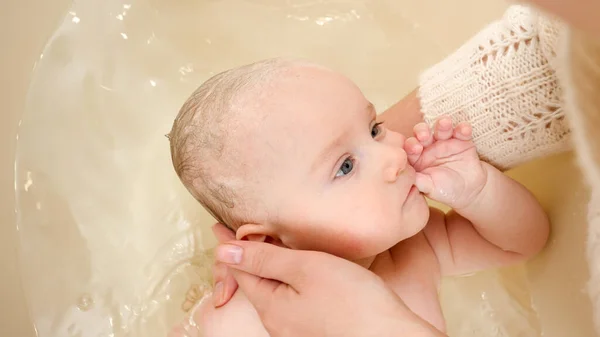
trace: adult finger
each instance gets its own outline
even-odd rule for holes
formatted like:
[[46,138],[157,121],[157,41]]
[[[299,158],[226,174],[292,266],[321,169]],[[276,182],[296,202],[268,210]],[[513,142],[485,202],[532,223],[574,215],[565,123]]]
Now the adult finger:
[[229,229],[224,225],[220,223],[218,223],[212,226],[212,230],[217,239],[220,243],[224,243],[230,241],[235,240],[235,233]]
[[294,291],[287,284],[274,280],[267,279],[239,270],[234,269],[232,272],[240,288],[253,306],[254,306],[260,316],[263,317],[267,313],[271,303],[282,290]]
[[[238,284],[229,268],[225,265],[217,263],[213,270],[214,287],[213,296],[213,306],[218,307],[225,305],[232,297],[238,289]],[[222,224],[218,223],[212,226],[212,230],[215,236],[220,243],[235,240],[235,233]]]
[[232,297],[238,289],[238,284],[230,268],[225,265],[221,263],[217,263],[213,268],[214,289],[213,294],[213,305],[216,307],[220,307],[226,304]]
[[216,250],[216,257],[218,261],[228,265],[230,268],[242,271],[262,278],[274,280],[291,285],[293,287],[301,287],[307,273],[306,269],[308,265],[318,268],[323,267],[317,263],[311,263],[309,256],[312,252],[302,251],[296,251],[289,249],[262,242],[238,241],[233,241],[226,244],[219,245]]

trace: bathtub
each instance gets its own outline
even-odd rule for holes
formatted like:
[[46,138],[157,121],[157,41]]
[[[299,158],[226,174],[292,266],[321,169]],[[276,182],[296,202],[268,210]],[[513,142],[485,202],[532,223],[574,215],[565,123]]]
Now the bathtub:
[[[170,167],[166,134],[180,104],[202,80],[223,69],[262,58],[279,55],[306,57],[341,71],[356,81],[380,112],[414,88],[420,71],[444,57],[489,21],[500,16],[506,6],[505,2],[468,0],[375,1],[243,0],[139,0],[69,1],[9,0],[0,4],[3,82],[0,94],[4,107],[0,123],[0,217],[0,259],[3,271],[0,307],[0,333],[4,336],[163,336],[168,327],[183,315],[181,304],[190,284],[206,288],[210,283],[210,256],[204,252],[215,244],[207,229],[212,221],[181,187]],[[451,336],[592,336],[591,309],[584,287],[588,275],[584,257],[586,192],[571,153],[531,163],[509,173],[536,193],[552,219],[553,234],[546,250],[527,264],[443,281],[441,297]]]

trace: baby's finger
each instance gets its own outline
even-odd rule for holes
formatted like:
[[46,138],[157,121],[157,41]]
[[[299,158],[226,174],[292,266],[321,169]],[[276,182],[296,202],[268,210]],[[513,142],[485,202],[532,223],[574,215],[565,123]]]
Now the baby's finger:
[[460,140],[467,141],[471,140],[472,138],[472,128],[470,124],[465,122],[461,123],[459,123],[454,129],[454,133],[453,137]]
[[413,132],[416,139],[420,142],[423,147],[427,147],[433,143],[433,137],[431,133],[431,131],[429,127],[426,123],[417,123],[413,128]]
[[418,161],[423,151],[423,145],[414,137],[409,137],[405,142],[404,148],[406,153],[407,153],[407,157],[410,164],[413,165]]
[[430,176],[422,173],[416,173],[416,176],[415,185],[419,191],[427,195],[431,193],[433,191],[434,185],[432,180]]
[[434,126],[434,138],[437,140],[446,140],[451,138],[453,134],[452,121],[449,117],[444,116],[444,117],[439,118],[436,122]]
[[213,268],[213,276],[215,284],[213,294],[213,305],[216,307],[220,307],[226,304],[234,295],[238,288],[238,284],[234,277],[232,272],[230,268],[223,264],[217,263]]

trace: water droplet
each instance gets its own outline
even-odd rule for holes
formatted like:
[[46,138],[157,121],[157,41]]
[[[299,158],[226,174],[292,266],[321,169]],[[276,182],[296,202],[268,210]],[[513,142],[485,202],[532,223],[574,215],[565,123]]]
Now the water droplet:
[[76,328],[75,324],[70,324],[67,329],[67,331],[70,336],[74,336],[76,333]]
[[27,180],[25,184],[24,185],[24,190],[27,192],[32,185],[33,185],[32,174],[29,170],[26,175],[27,176]]
[[91,309],[92,309],[94,303],[93,299],[90,294],[85,294],[80,297],[80,298],[77,304],[77,307],[82,311],[87,311]]

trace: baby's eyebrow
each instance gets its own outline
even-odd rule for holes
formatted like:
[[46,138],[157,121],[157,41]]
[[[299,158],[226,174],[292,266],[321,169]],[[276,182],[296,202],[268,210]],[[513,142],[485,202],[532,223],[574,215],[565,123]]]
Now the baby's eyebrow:
[[323,162],[324,160],[328,158],[335,149],[342,145],[343,140],[348,132],[347,130],[346,130],[335,138],[333,142],[329,143],[325,148],[316,158],[316,159],[312,165],[311,170],[311,172],[316,170]]
[[[317,169],[320,164],[327,158],[329,157],[334,150],[343,144],[343,142],[350,130],[345,130],[340,134],[329,144],[325,148],[316,158],[315,162],[311,165],[311,172]],[[366,111],[370,118],[373,118],[376,114],[374,105],[369,101],[364,110]]]

